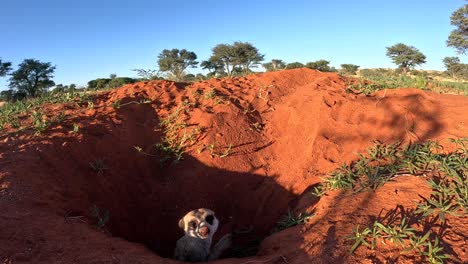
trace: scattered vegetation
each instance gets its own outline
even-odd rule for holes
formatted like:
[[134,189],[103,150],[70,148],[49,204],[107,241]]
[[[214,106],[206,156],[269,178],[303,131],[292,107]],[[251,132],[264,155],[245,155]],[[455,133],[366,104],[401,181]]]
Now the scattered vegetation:
[[411,72],[411,75],[402,75],[398,73],[398,71],[383,69],[363,69],[359,71],[359,75],[363,80],[351,83],[348,84],[347,92],[368,95],[374,92],[385,89],[392,89],[404,87],[419,88],[419,89],[430,90],[438,92],[452,91],[468,95],[468,83],[464,82],[458,82],[438,81],[431,77],[426,73],[417,71]]
[[89,100],[89,95],[85,92],[69,91],[71,92],[57,93],[48,93],[36,98],[11,102],[6,104],[0,108],[0,131],[8,126],[14,129],[20,129],[22,124],[19,119],[23,119],[26,115],[30,117],[30,121],[31,127],[41,132],[46,128],[48,124],[56,123],[62,121],[65,116],[61,114],[54,119],[47,121],[43,114],[41,119],[40,113],[43,113],[42,107],[47,104],[75,103],[78,104],[87,100]]
[[394,144],[383,144],[378,142],[364,154],[358,154],[359,159],[348,165],[344,165],[330,173],[329,177],[325,178],[321,186],[314,190],[315,195],[323,195],[329,190],[338,189],[351,190],[358,192],[368,189],[375,189],[392,179],[401,175],[420,175],[433,176],[427,181],[432,190],[429,198],[422,197],[413,210],[408,210],[408,216],[401,216],[397,222],[394,218],[391,222],[385,217],[376,220],[371,224],[363,229],[356,227],[349,239],[354,242],[349,251],[353,253],[359,246],[363,245],[372,250],[377,248],[380,243],[385,244],[389,243],[397,248],[401,248],[403,253],[417,253],[429,263],[441,263],[449,257],[439,243],[442,238],[443,233],[430,230],[436,222],[438,228],[445,228],[447,221],[447,216],[456,217],[464,217],[468,211],[468,138],[450,139],[450,141],[458,146],[456,150],[448,154],[441,151],[442,147],[437,142],[429,142],[404,146],[398,143]]
[[189,129],[187,124],[181,115],[186,111],[186,107],[179,106],[170,114],[166,118],[162,119],[160,123],[164,130],[164,135],[161,142],[155,145],[155,149],[160,157],[160,162],[161,166],[165,166],[169,161],[172,166],[176,164],[183,158],[186,148],[193,145],[196,139],[202,132],[202,128],[198,127]]

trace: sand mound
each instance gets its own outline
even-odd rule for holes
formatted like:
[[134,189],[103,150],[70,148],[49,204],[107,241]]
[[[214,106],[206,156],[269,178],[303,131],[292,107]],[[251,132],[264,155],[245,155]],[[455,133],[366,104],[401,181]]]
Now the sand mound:
[[[305,69],[296,69],[229,79],[213,79],[191,84],[162,81],[141,82],[101,93],[92,98],[92,108],[81,104],[47,105],[44,109],[48,115],[65,114],[68,118],[37,136],[32,130],[17,134],[5,132],[0,139],[0,243],[0,260],[4,263],[169,263],[176,240],[182,235],[177,225],[179,218],[192,208],[205,207],[213,209],[222,223],[217,237],[229,232],[240,234],[234,248],[225,257],[240,256],[240,251],[247,252],[249,240],[265,238],[256,256],[245,259],[227,258],[217,263],[244,263],[248,260],[261,260],[265,263],[341,263],[355,260],[348,254],[349,246],[344,240],[356,223],[368,216],[378,214],[382,208],[392,208],[397,204],[412,205],[412,200],[431,191],[419,177],[403,177],[373,192],[344,197],[333,195],[318,200],[310,195],[310,187],[328,172],[353,159],[377,140],[383,142],[420,142],[468,136],[468,98],[460,96],[437,94],[414,89],[389,90],[366,96],[346,93],[347,84],[352,81],[334,74]],[[312,223],[298,226],[270,235],[277,222],[290,209],[315,209],[317,214]],[[447,240],[459,260],[467,259],[464,242],[454,235],[453,240]],[[93,216],[91,208],[99,208],[99,217]],[[455,227],[466,230],[466,220]],[[81,127],[77,133],[72,133],[75,123]],[[100,217],[105,225],[98,229]],[[107,210],[110,219],[104,221]]]

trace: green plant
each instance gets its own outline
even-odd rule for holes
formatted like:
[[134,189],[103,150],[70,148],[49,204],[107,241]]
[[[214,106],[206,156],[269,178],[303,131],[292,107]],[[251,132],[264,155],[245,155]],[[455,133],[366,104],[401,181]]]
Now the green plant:
[[350,254],[354,253],[354,252],[359,246],[363,244],[369,247],[370,247],[370,245],[367,241],[367,240],[372,232],[371,229],[367,228],[367,227],[360,231],[359,229],[359,225],[354,229],[353,230],[353,235],[352,235],[346,239],[351,240],[355,241],[354,242],[350,250]]
[[217,95],[216,89],[215,88],[211,88],[209,91],[205,92],[204,96],[206,100],[207,99],[214,99]]
[[96,172],[97,172],[98,175],[102,175],[108,168],[106,164],[105,164],[103,159],[97,159],[92,162],[89,163],[90,167]]
[[95,205],[94,205],[90,207],[90,212],[92,217],[93,216],[97,221],[97,225],[99,229],[103,229],[109,220],[109,212],[107,209],[101,216],[101,210]]
[[284,216],[283,217],[281,221],[277,222],[276,231],[280,231],[297,225],[300,224],[305,223],[315,215],[314,213],[300,213],[299,215],[295,215],[293,211],[289,210],[288,209],[288,213]]
[[447,254],[444,254],[443,251],[444,250],[439,244],[439,240],[437,236],[432,244],[430,240],[426,242],[427,250],[422,252],[422,255],[425,256],[427,261],[432,264],[442,264],[444,263],[444,259],[448,259],[451,257]]
[[404,246],[404,241],[409,238],[414,236],[417,230],[414,228],[409,226],[407,222],[408,220],[407,218],[403,218],[400,222],[400,224],[396,226],[386,226],[378,221],[374,222],[374,227],[376,227],[380,230],[379,235],[384,241],[387,240],[395,245],[400,244],[398,245]]
[[49,123],[47,120],[47,116],[45,116],[43,112],[39,111],[33,111],[31,115],[31,117],[33,121],[33,127],[35,128],[36,132],[36,134],[40,134],[46,130],[49,124]]
[[74,122],[73,127],[72,133],[78,134],[77,133],[79,132],[80,128],[78,124],[76,122],[75,124]]
[[403,174],[410,174],[417,175],[426,172],[432,171],[436,169],[440,155],[433,152],[441,148],[437,142],[429,142],[404,146],[399,143],[389,144],[383,144],[376,141],[375,145],[367,149],[366,154],[356,154],[360,158],[348,165],[345,164],[331,172],[323,181],[319,190],[318,186],[315,191],[316,194],[323,194],[326,190],[341,189],[360,191],[367,189],[375,189],[381,186],[388,181],[397,176]]

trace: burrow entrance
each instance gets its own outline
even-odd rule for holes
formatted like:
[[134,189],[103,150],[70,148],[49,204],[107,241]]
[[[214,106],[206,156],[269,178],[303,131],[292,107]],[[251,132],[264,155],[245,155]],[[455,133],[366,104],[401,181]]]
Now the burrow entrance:
[[[261,240],[271,233],[278,221],[288,210],[290,203],[296,196],[280,186],[271,178],[254,174],[233,172],[208,167],[191,157],[186,157],[183,162],[172,168],[160,168],[158,163],[151,164],[148,159],[142,159],[134,162],[133,170],[123,168],[116,171],[105,171],[98,182],[90,183],[91,188],[88,194],[88,203],[100,209],[102,219],[108,210],[109,218],[104,227],[114,236],[121,237],[132,242],[142,243],[161,257],[172,257],[176,241],[183,236],[183,231],[178,226],[179,219],[190,210],[202,207],[212,209],[220,221],[220,226],[215,236],[215,242],[223,235],[227,233],[233,233],[233,247],[226,252],[224,257],[242,257],[255,255]],[[114,166],[125,163],[114,161]],[[99,224],[99,219],[93,219],[94,224]]]
[[[139,155],[133,147],[138,146],[149,151],[153,144],[160,141],[162,135],[154,129],[158,127],[159,120],[155,111],[150,105],[130,105],[119,109],[118,126],[105,120],[101,123],[87,125],[86,130],[87,136],[84,141],[72,143],[65,154],[66,160],[60,159],[63,169],[62,175],[67,175],[66,181],[70,182],[65,193],[68,208],[80,215],[88,215],[95,227],[100,220],[91,214],[90,207],[98,208],[102,219],[108,211],[108,220],[100,223],[111,235],[123,238],[129,241],[143,244],[161,257],[171,258],[177,241],[184,233],[177,225],[181,217],[191,210],[202,207],[212,209],[220,221],[220,226],[214,238],[214,242],[227,233],[234,233],[233,246],[225,256],[240,257],[255,254],[260,241],[272,231],[281,217],[286,213],[296,196],[275,182],[275,175],[264,176],[246,172],[234,172],[208,166],[187,154],[181,162],[173,166],[161,167],[158,157]],[[90,162],[100,161],[104,169],[99,173],[89,167]]]

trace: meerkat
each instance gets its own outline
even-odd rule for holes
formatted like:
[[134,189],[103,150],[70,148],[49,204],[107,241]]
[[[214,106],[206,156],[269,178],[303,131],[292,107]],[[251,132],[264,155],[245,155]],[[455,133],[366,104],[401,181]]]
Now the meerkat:
[[179,227],[184,230],[185,235],[177,241],[174,254],[174,258],[181,261],[198,262],[212,260],[219,258],[222,253],[231,246],[232,240],[232,235],[228,234],[222,237],[212,249],[211,247],[213,236],[218,229],[219,221],[212,210],[201,208],[200,209],[196,209],[189,212],[179,221]]

